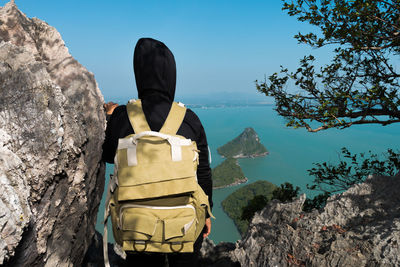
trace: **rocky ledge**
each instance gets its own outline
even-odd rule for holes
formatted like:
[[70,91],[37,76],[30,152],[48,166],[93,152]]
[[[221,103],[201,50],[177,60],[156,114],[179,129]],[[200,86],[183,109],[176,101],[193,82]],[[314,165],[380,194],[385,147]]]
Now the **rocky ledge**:
[[400,193],[400,174],[394,177],[373,176],[368,178],[364,183],[354,186],[342,194],[335,195],[328,199],[326,207],[321,211],[315,210],[309,214],[301,211],[305,200],[305,195],[290,203],[281,203],[276,200],[271,201],[262,211],[254,216],[248,231],[243,239],[238,241],[234,246],[215,246],[209,242],[203,246],[203,256],[203,260],[208,262],[209,266],[219,266],[217,262],[222,262],[228,266],[234,266],[238,263],[242,266],[400,266]]
[[[200,266],[216,267],[241,266],[363,266],[400,266],[400,193],[400,174],[394,177],[373,176],[368,178],[364,183],[354,186],[345,192],[331,197],[323,210],[305,213],[301,210],[305,200],[305,195],[289,203],[281,203],[274,199],[259,213],[255,215],[245,236],[235,244],[222,242],[216,245],[209,239],[204,240],[202,248]],[[99,235],[91,253],[87,255],[86,266],[96,266],[102,263],[101,236]],[[123,260],[109,246],[112,266],[122,266]]]
[[93,236],[98,206],[104,186],[104,167],[101,161],[101,147],[104,137],[105,117],[102,108],[103,98],[92,75],[70,55],[58,31],[41,20],[27,18],[12,1],[0,9],[0,215],[0,263],[9,266],[79,266]]

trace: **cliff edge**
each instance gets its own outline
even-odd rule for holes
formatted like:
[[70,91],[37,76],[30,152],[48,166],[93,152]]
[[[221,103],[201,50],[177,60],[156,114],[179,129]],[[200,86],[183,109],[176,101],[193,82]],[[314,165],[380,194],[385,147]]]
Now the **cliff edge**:
[[290,203],[281,203],[276,200],[271,201],[261,212],[255,215],[246,234],[243,239],[238,241],[235,246],[223,244],[216,246],[211,242],[203,243],[203,260],[207,266],[234,266],[238,264],[242,266],[400,266],[400,193],[400,174],[394,177],[371,176],[363,183],[354,186],[342,194],[335,195],[328,199],[326,207],[321,211],[315,210],[309,214],[301,211],[305,200],[305,195]]
[[[301,210],[305,200],[305,195],[289,203],[282,203],[277,200],[272,200],[260,213],[256,213],[247,231],[242,240],[238,240],[236,244],[223,242],[216,245],[211,240],[207,239],[202,244],[200,266],[215,267],[242,266],[256,267],[261,266],[394,266],[400,266],[400,193],[400,174],[394,177],[371,176],[364,183],[356,185],[345,192],[331,197],[323,210],[305,213]],[[87,260],[84,266],[99,266],[103,263],[101,237],[97,237],[97,241],[93,245],[90,255],[86,255]],[[123,262],[109,244],[112,261],[112,266],[123,266]]]
[[76,61],[70,54],[57,30],[41,20],[27,18],[12,1],[0,9],[0,215],[0,264],[11,266],[79,266],[93,236],[98,206],[104,186],[104,167],[101,161],[101,147],[104,137],[105,118],[102,106],[104,100],[92,74]]

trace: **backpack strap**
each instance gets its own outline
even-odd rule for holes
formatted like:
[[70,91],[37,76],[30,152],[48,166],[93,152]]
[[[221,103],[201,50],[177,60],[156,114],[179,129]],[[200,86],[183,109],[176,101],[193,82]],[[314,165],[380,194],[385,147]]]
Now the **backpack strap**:
[[103,224],[104,222],[103,239],[103,249],[104,261],[105,267],[110,267],[108,252],[108,237],[107,226],[108,218],[110,215],[110,201],[112,193],[114,190],[116,186],[115,185],[115,177],[112,175],[110,175],[110,179],[107,187],[105,204],[104,217]]
[[162,127],[159,132],[162,133],[171,135],[175,135],[180,127],[182,123],[186,113],[186,107],[181,103],[172,102],[171,108],[167,117]]
[[136,134],[146,131],[150,131],[151,130],[148,124],[144,113],[142,108],[142,104],[140,99],[136,99],[138,100],[130,100],[127,105],[127,111],[130,122],[135,133]]

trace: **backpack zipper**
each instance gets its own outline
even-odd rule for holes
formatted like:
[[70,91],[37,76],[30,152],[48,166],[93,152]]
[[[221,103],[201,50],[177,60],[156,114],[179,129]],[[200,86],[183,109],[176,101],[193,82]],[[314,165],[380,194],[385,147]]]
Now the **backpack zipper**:
[[123,204],[120,209],[119,216],[120,214],[119,226],[121,230],[122,228],[122,220],[123,210],[129,208],[140,208],[157,209],[161,210],[180,209],[189,208],[195,211],[195,210],[194,206],[189,204],[185,205],[173,206],[152,206],[148,205],[132,204]]

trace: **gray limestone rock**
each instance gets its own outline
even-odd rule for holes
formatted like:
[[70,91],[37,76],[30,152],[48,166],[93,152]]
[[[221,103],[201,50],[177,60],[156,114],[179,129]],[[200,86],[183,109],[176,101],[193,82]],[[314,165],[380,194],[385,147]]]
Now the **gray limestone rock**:
[[[103,238],[101,234],[96,231],[91,244],[89,248],[86,253],[85,257],[82,264],[82,267],[93,267],[104,266],[103,242]],[[109,263],[111,267],[121,267],[125,265],[125,261],[120,255],[115,252],[119,250],[112,244],[108,242],[108,249]]]
[[280,203],[275,200],[254,217],[247,233],[243,239],[237,243],[236,249],[230,252],[230,256],[233,261],[237,261],[243,266],[388,266],[400,266],[400,197],[400,175],[393,177],[372,176],[367,179],[364,183],[354,186],[345,192],[331,197],[323,211],[314,210],[311,214],[302,212],[302,206],[305,200],[304,195],[292,203]]
[[11,2],[0,8],[0,181],[1,185],[0,198],[0,264],[7,264],[13,266],[79,266],[94,234],[97,211],[104,185],[104,165],[101,161],[101,146],[104,138],[105,116],[102,107],[104,100],[92,74],[76,61],[69,53],[56,29],[36,18],[30,19],[20,12],[15,3]]
[[[204,239],[200,253],[201,255],[198,266],[201,267],[234,267],[241,266],[236,262],[232,262],[230,257],[229,252],[235,249],[235,244],[231,243],[221,242],[216,247],[212,240],[207,238]],[[104,265],[103,244],[103,240],[102,235],[98,232],[96,232],[93,238],[92,243],[87,252],[85,258],[83,262],[82,267],[95,267]],[[108,243],[108,253],[110,266],[113,267],[125,266],[126,264],[124,259],[119,255],[118,251],[118,247],[112,244]],[[170,266],[167,261],[164,267]]]
[[[394,177],[371,176],[364,183],[354,186],[345,192],[331,197],[323,210],[305,213],[301,210],[306,199],[304,194],[292,202],[282,203],[276,200],[271,201],[260,213],[256,213],[245,236],[235,244],[222,242],[216,245],[209,239],[205,239],[202,245],[201,252],[200,266],[296,266],[400,266],[400,193],[400,174]],[[94,266],[103,262],[100,236],[93,242],[93,246],[98,248],[87,254],[87,266]],[[109,246],[112,266],[122,266],[123,262],[113,251],[110,243]]]
[[211,239],[205,238],[202,244],[202,247],[200,251],[200,258],[199,265],[206,267],[229,267],[240,266],[239,262],[233,262],[230,256],[231,251],[232,251],[236,248],[235,244],[227,242],[221,242],[216,246]]

